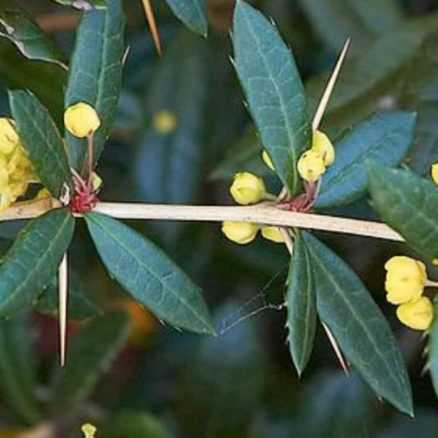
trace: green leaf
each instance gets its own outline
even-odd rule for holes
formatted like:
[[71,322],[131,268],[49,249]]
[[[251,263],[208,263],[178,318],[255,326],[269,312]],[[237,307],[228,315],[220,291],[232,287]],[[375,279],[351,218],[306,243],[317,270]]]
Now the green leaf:
[[289,332],[288,340],[291,356],[296,369],[300,376],[304,370],[310,357],[313,347],[316,329],[317,318],[315,288],[315,280],[312,269],[311,260],[300,232],[295,239],[293,255],[292,254],[288,279],[287,302],[287,321],[286,326]]
[[107,8],[107,4],[108,0],[52,0],[60,4],[65,6],[69,6],[73,7],[77,9],[88,11],[94,8],[101,9]]
[[64,61],[64,56],[54,43],[32,19],[28,13],[22,9],[13,0],[0,0],[0,38],[5,38],[13,43],[23,56],[30,59],[39,60],[56,63],[66,70],[67,68]]
[[318,280],[315,284],[318,314],[320,318],[330,329],[347,359],[378,395],[386,399],[401,411],[412,416],[413,412],[411,388],[402,356],[389,326],[384,316],[369,294],[361,281],[348,265],[333,252],[310,234],[303,232],[303,237],[312,260],[314,275]]
[[104,426],[102,433],[106,438],[124,438],[128,437],[143,438],[171,438],[173,435],[168,432],[162,423],[155,417],[150,414],[143,412],[136,412],[126,411],[118,414],[108,422],[108,424]]
[[438,301],[435,299],[434,306],[434,313],[435,317],[433,321],[432,325],[428,333],[429,337],[428,339],[427,354],[428,360],[427,367],[430,373],[433,386],[436,395],[438,398],[438,318],[435,316],[438,315]]
[[79,407],[81,402],[89,396],[94,389],[97,382],[101,375],[106,372],[127,341],[129,331],[128,316],[124,313],[114,312],[94,319],[82,327],[71,340],[65,368],[57,367],[54,375],[51,389],[53,395],[52,406],[58,411],[67,407]]
[[[101,120],[101,126],[94,135],[94,162],[96,163],[102,152],[106,141],[109,136],[116,110],[121,87],[122,72],[125,49],[124,39],[125,19],[121,0],[108,0],[108,7],[104,10],[92,10],[84,13],[77,34],[75,48],[71,63],[65,101],[65,106],[68,107],[79,102],[86,102],[95,108]],[[71,165],[80,171],[87,156],[87,141],[67,134],[69,156]]]
[[[102,311],[97,305],[88,298],[84,290],[79,277],[72,272],[70,272],[69,279],[68,304],[68,315],[69,319],[80,320],[100,315]],[[58,282],[56,277],[49,286],[38,296],[33,304],[34,310],[42,314],[57,317],[59,308],[58,295]]]
[[138,301],[147,307],[161,319],[176,327],[185,329],[204,334],[215,334],[207,307],[202,296],[201,290],[157,247],[151,242],[125,225],[107,216],[96,213],[88,213],[86,217],[86,221],[99,254],[111,275]]
[[374,162],[368,162],[368,174],[369,188],[372,199],[372,206],[387,224],[402,235],[408,245],[425,257],[438,258],[438,191],[435,184],[419,177],[410,171],[404,170],[388,169]]
[[19,235],[11,248],[2,259],[0,267],[0,316],[9,316],[26,305],[30,305],[33,301],[35,296],[49,284],[56,274],[60,262],[70,243],[74,229],[74,218],[67,209],[57,209],[49,212],[31,221]]
[[39,101],[34,95],[26,91],[12,91],[9,93],[12,115],[16,122],[18,131],[20,138],[29,154],[29,157],[41,182],[55,197],[59,198],[62,194],[65,188],[66,183],[68,187],[72,187],[72,181],[71,174],[64,143],[56,126],[48,111]]
[[335,147],[336,151],[335,163],[323,175],[321,189],[314,207],[321,208],[327,208],[341,206],[357,200],[364,196],[367,190],[367,177],[365,163],[365,159],[372,159],[389,166],[398,165],[403,159],[412,143],[414,134],[416,115],[412,113],[402,112],[384,112],[371,117],[354,128],[351,132],[347,133]]
[[27,424],[34,424],[40,420],[41,415],[36,396],[37,385],[36,366],[32,349],[33,336],[31,335],[32,329],[30,322],[30,318],[28,314],[22,314],[11,319],[0,321],[0,385],[3,401],[12,408],[15,414],[23,421]]
[[339,50],[345,42],[347,38],[351,38],[354,42],[353,49],[362,54],[362,50],[368,47],[375,37],[389,31],[397,25],[401,23],[403,18],[401,9],[395,0],[371,0],[365,3],[361,1],[330,0],[329,2],[322,2],[318,0],[300,0],[300,3],[305,12],[310,18],[311,24],[319,35],[330,48],[334,50]]
[[193,31],[204,36],[207,36],[208,29],[208,25],[206,17],[206,5],[205,0],[166,0],[169,6],[177,17],[188,27]]
[[299,188],[299,177],[296,170],[296,164],[301,153],[308,147],[311,133],[307,111],[304,90],[293,56],[276,29],[263,15],[241,0],[237,0],[234,18],[234,29],[233,40],[235,56],[235,66],[241,83],[245,91],[249,105],[249,109],[259,130],[264,148],[268,151],[278,175],[282,181],[289,189],[292,194],[296,194]]

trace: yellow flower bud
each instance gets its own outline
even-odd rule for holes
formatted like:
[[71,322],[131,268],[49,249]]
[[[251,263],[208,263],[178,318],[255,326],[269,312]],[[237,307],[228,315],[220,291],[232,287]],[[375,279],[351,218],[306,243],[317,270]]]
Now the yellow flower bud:
[[391,303],[396,305],[418,300],[423,293],[427,277],[425,265],[420,261],[404,256],[395,256],[386,262],[385,267],[387,272],[385,284],[385,288],[387,292],[387,300]]
[[267,227],[262,227],[261,232],[262,235],[265,239],[270,240],[277,243],[283,243],[284,239],[281,232],[279,228],[274,226],[265,226]]
[[399,320],[404,324],[409,327],[413,329],[420,330],[427,330],[430,326],[433,320],[433,307],[432,303],[429,298],[423,296],[417,300],[412,302],[401,304],[397,309],[396,313]]
[[264,162],[270,169],[274,171],[275,170],[274,167],[272,160],[266,150],[265,149],[262,153],[262,158]]
[[322,155],[317,152],[313,150],[308,150],[302,154],[298,162],[297,167],[299,173],[301,177],[305,180],[309,182],[315,182],[320,179],[320,178],[326,169]]
[[224,221],[222,225],[222,231],[228,239],[236,243],[241,244],[245,244],[249,243],[254,240],[257,234],[259,228],[257,224],[249,222],[228,221]]
[[433,180],[437,185],[438,183],[438,162],[434,164],[433,164],[431,168],[431,175]]
[[262,179],[250,173],[246,172],[240,172],[235,175],[233,182],[230,188],[230,192],[234,200],[239,204],[243,205],[254,204],[259,202],[264,199],[266,192],[266,188],[264,183]]
[[19,143],[19,138],[15,128],[15,122],[11,119],[4,117],[0,117],[0,152],[4,154],[10,154]]
[[166,110],[161,110],[163,111],[159,111],[153,115],[153,124],[154,128],[158,133],[163,134],[167,134],[172,132],[176,129],[178,121],[174,113]]
[[95,191],[95,192],[101,188],[103,184],[103,181],[101,177],[95,172],[93,172],[91,176],[91,183],[93,191]]
[[318,153],[322,156],[325,166],[330,166],[334,162],[335,156],[335,151],[333,146],[330,140],[326,134],[316,129],[313,133],[312,146],[312,150]]
[[44,199],[51,198],[51,196],[52,196],[50,192],[47,188],[43,188],[39,190],[37,194],[34,198],[35,201]]
[[95,435],[97,431],[97,428],[93,425],[89,423],[85,423],[81,428],[82,433],[83,431],[84,437],[85,438],[95,438]]
[[79,138],[84,138],[93,133],[99,128],[101,123],[98,115],[95,109],[87,103],[80,102],[67,108],[64,114],[64,123],[67,130],[73,135]]

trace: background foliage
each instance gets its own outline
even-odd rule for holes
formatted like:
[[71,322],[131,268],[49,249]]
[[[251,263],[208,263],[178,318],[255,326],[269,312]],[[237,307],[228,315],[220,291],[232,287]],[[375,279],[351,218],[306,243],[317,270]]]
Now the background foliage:
[[[70,315],[71,346],[66,371],[57,369],[55,288],[48,288],[34,303],[38,313],[23,314],[0,323],[0,418],[4,435],[13,437],[14,430],[32,429],[46,423],[56,426],[56,436],[78,436],[81,421],[94,421],[103,437],[277,437],[304,436],[404,438],[416,434],[424,438],[435,436],[438,423],[436,400],[429,377],[422,377],[421,336],[400,326],[383,300],[383,261],[407,248],[403,246],[356,237],[317,235],[353,266],[387,317],[399,341],[413,381],[416,419],[405,417],[377,399],[357,376],[344,378],[322,329],[315,332],[317,346],[300,381],[290,365],[284,312],[273,309],[282,302],[289,261],[285,248],[263,241],[244,248],[225,241],[216,224],[130,223],[162,248],[206,291],[205,296],[215,315],[216,339],[171,330],[140,309],[106,276],[84,224],[77,225],[71,258],[74,269]],[[228,204],[228,180],[235,170],[250,170],[259,174],[268,173],[260,160],[261,145],[243,103],[243,93],[228,57],[232,52],[229,34],[234,0],[208,0],[209,31],[207,40],[198,35],[207,33],[201,15],[185,14],[180,1],[154,2],[164,49],[163,58],[158,58],[145,24],[140,1],[125,1],[128,52],[114,128],[97,170],[104,180],[103,200],[178,203]],[[314,110],[338,51],[347,37],[352,37],[352,48],[322,126],[336,139],[356,122],[372,123],[374,111],[390,109],[417,112],[416,139],[404,163],[423,176],[432,161],[438,161],[438,54],[438,16],[432,1],[267,0],[251,2],[276,20],[279,30],[291,45],[310,100],[310,111]],[[0,20],[0,106],[3,113],[10,114],[7,88],[27,88],[45,104],[61,128],[64,88],[68,85],[65,66],[73,47],[80,11],[50,1],[18,1],[29,15],[20,16],[20,32],[12,32]],[[332,209],[335,214],[371,219],[375,217],[367,200]],[[24,224],[0,224],[1,245],[4,250]],[[116,32],[124,21],[116,13],[112,25],[95,20],[101,32]],[[320,200],[328,206],[343,195],[332,189]],[[90,57],[90,69],[99,69],[102,64]],[[195,33],[184,28],[176,15],[186,22]],[[163,114],[173,121],[163,129]],[[74,89],[90,98],[90,89]],[[91,41],[86,35],[79,35],[83,45]],[[1,0],[0,13],[11,1]],[[109,66],[114,52],[105,51]],[[105,315],[83,322],[86,317],[100,315],[104,309]],[[273,189],[279,182],[268,176]],[[411,129],[407,119],[402,129]]]

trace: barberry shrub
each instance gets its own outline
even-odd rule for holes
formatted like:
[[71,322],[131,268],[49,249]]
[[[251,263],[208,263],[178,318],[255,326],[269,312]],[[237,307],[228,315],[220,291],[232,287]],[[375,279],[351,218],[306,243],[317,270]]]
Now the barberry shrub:
[[[287,247],[290,254],[281,307],[286,309],[285,332],[292,362],[299,377],[304,373],[312,354],[319,325],[323,327],[343,369],[355,373],[350,382],[354,387],[360,377],[377,396],[403,413],[414,416],[411,386],[404,358],[387,318],[361,279],[337,252],[329,247],[313,229],[325,229],[314,222],[326,218],[344,225],[334,231],[359,234],[378,237],[404,241],[403,253],[385,263],[387,301],[397,306],[395,314],[404,325],[427,334],[427,367],[438,392],[438,325],[429,289],[438,285],[428,278],[429,269],[438,259],[438,190],[434,171],[428,176],[436,154],[433,147],[426,159],[411,156],[423,131],[417,125],[424,122],[409,104],[379,111],[349,114],[348,104],[362,105],[362,99],[384,80],[376,59],[395,41],[382,39],[352,67],[341,70],[350,42],[346,43],[326,89],[318,106],[310,87],[305,88],[292,52],[271,20],[244,0],[235,1],[231,38],[233,51],[232,62],[254,127],[240,143],[241,149],[216,167],[213,178],[234,177],[229,189],[232,198],[243,207],[212,207],[203,217],[204,206],[168,206],[161,219],[209,220],[222,223],[222,233],[231,241],[244,245],[254,242],[259,232],[265,239]],[[138,303],[164,324],[203,335],[218,336],[218,326],[207,306],[204,292],[159,245],[119,219],[149,217],[128,203],[111,204],[100,201],[101,180],[98,164],[114,126],[122,86],[124,65],[129,54],[125,41],[125,16],[121,0],[56,1],[61,4],[82,10],[75,43],[69,62],[31,18],[13,2],[0,3],[1,26],[6,30],[0,35],[25,60],[38,63],[35,68],[53,76],[53,90],[42,88],[38,81],[21,77],[7,79],[10,112],[0,119],[0,220],[23,219],[29,220],[11,244],[6,243],[0,267],[0,316],[6,319],[0,332],[0,347],[26,336],[29,310],[64,318],[57,306],[57,290],[62,303],[68,288],[71,319],[88,319],[72,340],[65,369],[56,368],[51,381],[49,411],[58,413],[67,408],[75,408],[93,391],[101,368],[112,362],[130,337],[126,312],[101,309],[83,294],[81,280],[74,272],[69,282],[67,253],[81,254],[74,244],[75,230],[84,223],[106,272]],[[13,385],[7,386],[13,407],[27,424],[37,424],[47,415],[34,390],[36,378],[32,371],[28,381],[22,381],[12,372]],[[155,134],[173,134],[181,121],[196,124],[185,112],[185,101],[198,94],[202,86],[182,85],[177,103],[183,113],[180,120],[152,94],[151,102]],[[171,10],[193,31],[206,37],[205,3],[200,0],[166,0]],[[205,183],[194,173],[187,177],[152,164],[146,182],[154,175],[174,182],[170,201],[183,202],[185,190]],[[153,418],[124,414],[104,433],[127,433],[124,427],[144,424],[160,436],[167,436]],[[437,24],[429,24],[420,30],[408,25],[401,33],[416,48],[426,44]],[[202,64],[183,56],[187,44],[184,36],[169,53],[182,58],[181,75],[197,74]],[[369,199],[368,222],[330,216],[342,212]],[[191,160],[191,138],[175,140],[174,154]],[[156,144],[139,158],[139,166],[162,155],[160,140],[151,135]],[[15,346],[13,353],[23,367],[30,354]],[[336,111],[344,112],[348,130],[339,129]],[[144,211],[163,211],[163,205],[137,204]],[[376,69],[363,77],[363,66],[374,64]],[[14,360],[0,358],[0,366],[8,367]],[[94,434],[95,427],[87,424],[84,433]],[[157,74],[154,84],[159,89],[162,78]],[[172,90],[166,94],[166,102],[175,97]],[[182,80],[174,70],[172,79]],[[83,381],[84,370],[92,370]],[[159,62],[168,67],[169,58]],[[126,192],[124,202],[133,197]],[[198,251],[191,241],[191,251]]]

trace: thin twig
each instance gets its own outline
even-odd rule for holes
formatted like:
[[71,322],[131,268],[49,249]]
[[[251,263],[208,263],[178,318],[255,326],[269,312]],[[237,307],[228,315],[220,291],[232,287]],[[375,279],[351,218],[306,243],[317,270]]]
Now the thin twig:
[[317,130],[320,124],[329,102],[337,80],[346,55],[350,44],[350,39],[347,39],[337,61],[331,76],[327,84],[312,122],[312,129],[313,131]]
[[[273,204],[267,203],[251,206],[203,206],[125,203],[117,203],[99,202],[93,211],[121,219],[135,219],[181,221],[204,222],[241,221],[281,227],[292,227],[364,236],[395,241],[403,241],[402,237],[395,231],[383,223],[315,214],[292,212],[276,208]],[[40,215],[55,207],[60,207],[59,203],[47,199],[31,203],[15,205],[0,214],[0,221],[23,219],[29,219]]]
[[160,56],[162,55],[162,51],[161,42],[157,25],[156,24],[155,16],[149,0],[143,0],[143,4],[145,12],[145,13],[148,23],[154,42],[157,51]]
[[65,363],[66,351],[66,341],[67,335],[66,331],[67,323],[67,316],[68,294],[68,259],[66,253],[63,258],[59,267],[58,281],[59,287],[58,291],[59,293],[59,308],[58,312],[59,324],[59,335],[60,357],[60,366],[64,367]]

